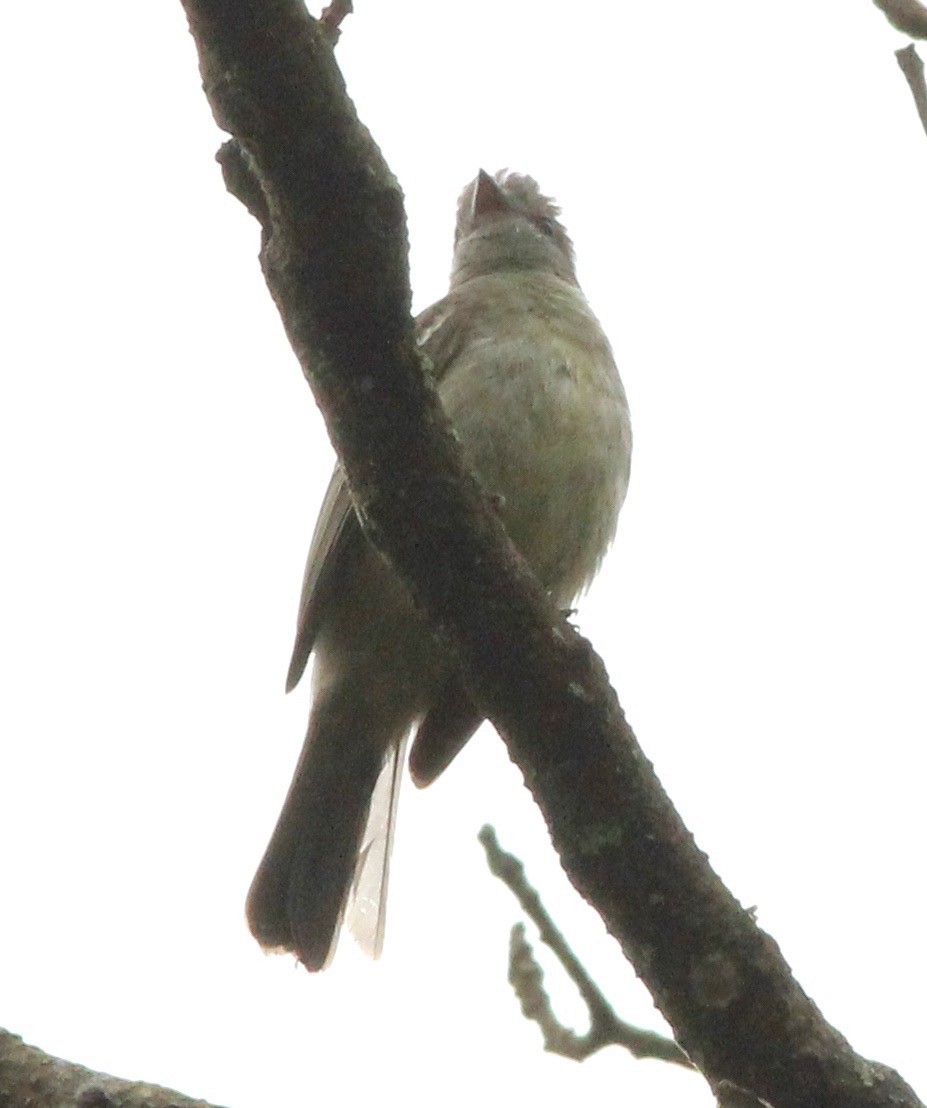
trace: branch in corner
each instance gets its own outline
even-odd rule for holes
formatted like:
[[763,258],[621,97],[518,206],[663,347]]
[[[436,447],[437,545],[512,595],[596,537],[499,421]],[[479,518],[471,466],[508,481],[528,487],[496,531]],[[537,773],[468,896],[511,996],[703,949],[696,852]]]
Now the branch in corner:
[[33,1108],[165,1108],[215,1108],[204,1101],[191,1099],[172,1090],[142,1082],[134,1082],[95,1072],[77,1064],[53,1057],[26,1043],[19,1037],[0,1028],[0,1105],[9,1106],[18,1105]]
[[917,0],[872,0],[883,13],[891,24],[898,30],[915,38],[923,39],[927,37],[927,8]]

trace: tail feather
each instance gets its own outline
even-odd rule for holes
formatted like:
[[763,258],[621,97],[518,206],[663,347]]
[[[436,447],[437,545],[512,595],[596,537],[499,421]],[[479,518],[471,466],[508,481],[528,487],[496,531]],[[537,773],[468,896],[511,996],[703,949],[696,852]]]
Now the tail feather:
[[385,929],[390,863],[395,832],[398,800],[404,763],[405,743],[401,742],[391,747],[384,761],[373,793],[347,909],[347,924],[354,938],[365,953],[377,959],[382,951]]
[[330,959],[355,873],[372,794],[386,754],[392,744],[392,735],[371,734],[358,723],[356,710],[336,697],[321,695],[314,705],[304,746],[283,809],[248,895],[246,910],[250,930],[264,948],[292,951],[309,970],[321,970]]

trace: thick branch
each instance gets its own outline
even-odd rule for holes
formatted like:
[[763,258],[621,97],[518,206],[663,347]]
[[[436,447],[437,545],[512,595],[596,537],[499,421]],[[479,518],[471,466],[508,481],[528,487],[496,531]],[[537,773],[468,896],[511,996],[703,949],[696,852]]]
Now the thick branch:
[[49,1056],[37,1048],[24,1043],[21,1038],[0,1029],[0,1108],[136,1108],[214,1108],[205,1101],[191,1099],[169,1089],[141,1082],[132,1082],[89,1070],[82,1066]]
[[574,884],[597,908],[647,984],[679,1041],[717,1089],[724,1078],[782,1108],[806,1106],[916,1105],[918,1100],[893,1071],[858,1058],[791,978],[779,951],[722,886],[673,809],[630,731],[600,660],[543,595],[460,465],[460,457],[433,391],[422,376],[409,314],[405,224],[400,192],[369,135],[357,122],[325,34],[297,0],[183,0],[199,50],[204,84],[218,123],[238,139],[261,184],[269,212],[261,263],[293,347],[323,411],[367,530],[457,654],[473,696],[503,736],[548,822],[553,841]]
[[873,0],[876,6],[881,10],[892,25],[897,29],[915,38],[927,38],[927,7],[915,0]]

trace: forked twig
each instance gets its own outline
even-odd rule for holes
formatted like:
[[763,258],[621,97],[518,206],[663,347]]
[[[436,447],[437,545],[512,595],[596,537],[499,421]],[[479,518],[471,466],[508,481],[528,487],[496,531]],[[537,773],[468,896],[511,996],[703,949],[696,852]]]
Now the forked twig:
[[525,913],[537,926],[542,940],[553,952],[580,993],[589,1012],[590,1028],[586,1035],[580,1035],[558,1023],[543,985],[543,973],[526,938],[524,924],[516,924],[512,929],[510,941],[509,979],[519,999],[523,1014],[538,1023],[543,1033],[545,1050],[576,1060],[582,1060],[608,1044],[623,1046],[638,1058],[653,1058],[692,1068],[691,1062],[676,1042],[658,1033],[637,1027],[620,1019],[570,947],[542,903],[539,895],[527,880],[522,862],[501,848],[494,829],[487,824],[480,830],[479,839],[486,852],[489,868],[515,895]]

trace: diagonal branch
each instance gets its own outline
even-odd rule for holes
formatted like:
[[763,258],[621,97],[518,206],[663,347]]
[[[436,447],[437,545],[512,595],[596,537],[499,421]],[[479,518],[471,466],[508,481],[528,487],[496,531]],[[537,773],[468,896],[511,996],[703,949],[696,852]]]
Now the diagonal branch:
[[0,1028],[0,1105],[4,1108],[140,1108],[215,1108],[204,1101],[191,1099],[172,1090],[142,1082],[134,1082],[95,1072],[77,1064],[53,1057],[26,1043],[20,1038]]
[[917,0],[872,0],[883,13],[891,24],[897,29],[915,38],[927,38],[927,8]]
[[357,120],[330,48],[329,36],[296,0],[182,0],[197,44],[204,85],[218,123],[238,140],[260,184],[268,211],[261,265],[292,345],[321,407],[366,530],[457,655],[474,699],[500,731],[544,815],[572,883],[594,904],[649,988],[680,1043],[717,1090],[726,1080],[782,1108],[805,1106],[917,1105],[915,1096],[894,1071],[856,1056],[794,981],[778,949],[720,883],[668,800],[628,726],[600,659],[544,596],[460,464],[460,455],[435,396],[422,374],[411,326],[405,224],[400,191],[370,136]]

